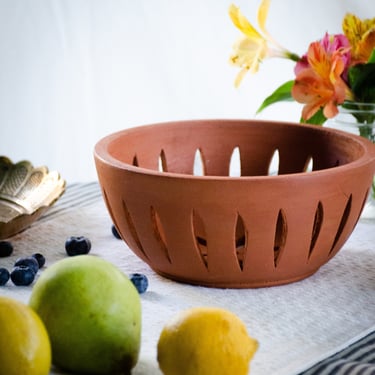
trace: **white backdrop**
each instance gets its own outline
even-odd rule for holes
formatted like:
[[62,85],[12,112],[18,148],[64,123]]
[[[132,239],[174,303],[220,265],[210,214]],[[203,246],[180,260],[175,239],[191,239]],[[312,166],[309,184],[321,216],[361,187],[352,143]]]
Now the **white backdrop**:
[[[252,118],[261,101],[280,84],[293,77],[293,65],[290,61],[270,60],[265,62],[256,76],[246,78],[239,89],[234,88],[233,83],[238,70],[228,64],[232,45],[240,34],[230,21],[227,10],[232,0],[0,0],[0,155],[6,155],[14,161],[28,159],[35,165],[46,165],[52,170],[58,170],[68,182],[95,180],[96,176],[92,154],[95,143],[106,134],[128,127],[161,121],[200,118]],[[273,0],[268,21],[268,29],[282,45],[300,54],[304,53],[311,41],[321,38],[326,31],[333,33],[341,32],[341,19],[347,11],[353,12],[363,18],[375,17],[375,0]],[[265,111],[259,118],[299,121],[300,107],[294,103],[281,103]],[[259,0],[233,0],[250,20],[254,22]]]

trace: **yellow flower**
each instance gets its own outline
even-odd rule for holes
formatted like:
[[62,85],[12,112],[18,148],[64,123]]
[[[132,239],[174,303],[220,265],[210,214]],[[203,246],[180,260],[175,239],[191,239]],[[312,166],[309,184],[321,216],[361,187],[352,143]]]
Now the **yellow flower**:
[[261,31],[260,33],[247,19],[241,12],[239,8],[232,4],[229,9],[229,14],[233,24],[244,34],[233,46],[234,51],[230,58],[231,63],[242,68],[237,77],[235,83],[236,88],[239,84],[247,72],[255,73],[259,70],[259,65],[265,58],[277,56],[290,58],[296,60],[296,56],[278,45],[272,38],[267,31],[265,26],[271,0],[263,0],[258,8],[257,19],[258,25]]
[[343,20],[342,28],[345,35],[347,37],[352,48],[351,53],[353,63],[366,63],[375,47],[375,18],[362,20],[352,14],[347,14]]

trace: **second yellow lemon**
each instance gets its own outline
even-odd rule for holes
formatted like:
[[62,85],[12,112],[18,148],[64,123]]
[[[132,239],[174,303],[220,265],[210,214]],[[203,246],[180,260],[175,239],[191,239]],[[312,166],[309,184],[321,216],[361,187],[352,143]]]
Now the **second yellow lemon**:
[[49,338],[46,329],[38,315],[28,306],[16,300],[9,298],[0,296],[0,374],[13,375],[19,375],[23,374],[32,375],[45,375],[49,374],[51,363],[51,348]]
[[258,347],[258,342],[249,336],[245,325],[236,315],[225,309],[206,307],[197,307],[182,312],[164,326],[160,335],[157,348],[159,366],[164,375],[239,375],[247,375],[249,371],[249,363]]

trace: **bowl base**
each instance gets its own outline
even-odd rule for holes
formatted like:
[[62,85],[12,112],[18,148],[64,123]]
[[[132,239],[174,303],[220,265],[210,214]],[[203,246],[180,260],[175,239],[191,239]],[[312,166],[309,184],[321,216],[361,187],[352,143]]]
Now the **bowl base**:
[[246,289],[270,287],[276,286],[280,286],[296,282],[301,281],[311,276],[317,272],[320,268],[320,267],[305,274],[285,279],[271,280],[255,280],[247,282],[229,281],[200,280],[194,280],[170,274],[157,270],[153,268],[154,271],[159,275],[166,278],[180,283],[212,288],[231,289]]

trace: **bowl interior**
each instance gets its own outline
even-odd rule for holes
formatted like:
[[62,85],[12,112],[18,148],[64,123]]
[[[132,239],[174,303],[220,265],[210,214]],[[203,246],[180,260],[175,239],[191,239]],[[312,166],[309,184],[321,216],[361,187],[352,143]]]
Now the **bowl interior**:
[[108,140],[107,153],[117,162],[154,171],[207,176],[263,176],[271,174],[287,174],[321,170],[344,165],[356,160],[364,154],[364,147],[351,136],[324,128],[313,126],[292,125],[285,123],[214,120],[210,121],[191,121],[139,127],[116,134]]

